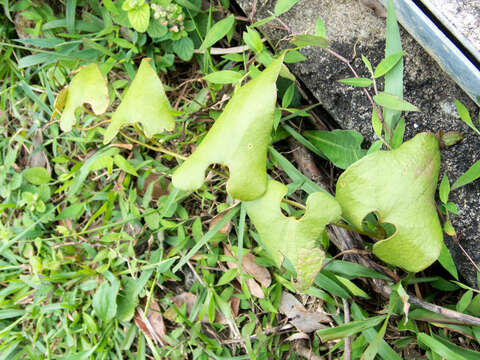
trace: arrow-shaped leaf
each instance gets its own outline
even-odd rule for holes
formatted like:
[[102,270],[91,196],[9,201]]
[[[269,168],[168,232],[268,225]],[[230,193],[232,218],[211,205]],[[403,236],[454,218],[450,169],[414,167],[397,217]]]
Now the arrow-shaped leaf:
[[64,131],[70,131],[75,122],[75,113],[76,109],[86,103],[90,104],[93,111],[97,115],[105,112],[108,106],[109,102],[108,90],[106,81],[100,71],[99,66],[95,64],[91,64],[81,69],[73,78],[67,90],[65,104],[62,115],[60,119],[60,128]]
[[401,267],[409,271],[418,272],[429,266],[438,258],[442,246],[443,236],[434,201],[440,163],[440,155],[437,138],[432,134],[422,132],[393,151],[378,151],[366,156],[349,167],[338,179],[336,197],[342,208],[344,217],[358,228],[362,229],[362,221],[370,212],[377,211],[381,222],[395,224],[396,230],[392,236],[376,243],[373,248],[374,254],[385,262]]
[[131,85],[127,91],[121,103],[113,115],[110,124],[106,130],[104,136],[104,145],[112,140],[122,126],[138,122],[142,123],[146,136],[151,137],[166,130],[173,130],[175,124],[175,120],[172,114],[171,109],[162,84],[156,73],[149,63],[151,59],[143,59],[136,75]]
[[273,258],[278,266],[282,265],[284,258],[287,258],[294,267],[297,273],[297,287],[302,291],[308,289],[323,264],[324,252],[316,245],[316,240],[322,233],[328,223],[339,220],[341,215],[341,209],[336,200],[326,193],[318,192],[311,194],[307,199],[305,216],[298,220],[293,217],[287,217],[282,214],[280,207],[280,203],[287,190],[286,186],[274,180],[269,180],[267,191],[261,198],[246,203],[246,210],[248,215],[259,233],[263,245]]
[[176,188],[187,191],[193,191],[199,188],[204,180],[206,167],[213,163],[220,163],[229,167],[230,173],[230,178],[227,184],[227,191],[233,198],[247,201],[256,199],[265,192],[267,183],[266,166],[266,154],[274,119],[274,114],[277,92],[275,83],[282,65],[282,57],[273,62],[256,78],[238,89],[195,152],[173,174],[173,184]]

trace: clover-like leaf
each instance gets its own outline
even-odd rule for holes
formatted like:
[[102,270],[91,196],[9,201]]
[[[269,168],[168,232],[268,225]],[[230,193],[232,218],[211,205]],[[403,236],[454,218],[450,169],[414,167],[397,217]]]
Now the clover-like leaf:
[[436,137],[428,133],[420,133],[393,151],[378,151],[366,156],[349,167],[338,179],[336,190],[336,197],[342,208],[344,217],[358,228],[362,229],[362,220],[371,212],[377,212],[380,218],[380,223],[391,223],[397,228],[393,235],[374,244],[373,249],[374,254],[385,262],[401,267],[408,271],[417,272],[429,266],[438,258],[442,246],[443,236],[434,201],[440,163],[440,154]]
[[266,154],[274,119],[274,114],[277,92],[275,83],[282,65],[282,57],[273,62],[259,75],[254,79],[238,89],[195,152],[173,173],[173,184],[176,188],[187,191],[193,191],[199,188],[204,181],[206,168],[213,163],[220,163],[229,167],[230,177],[227,186],[227,191],[233,198],[246,201],[254,200],[264,193],[267,185],[266,164]]
[[321,192],[312,193],[307,199],[305,215],[301,218],[287,217],[282,214],[280,207],[280,203],[287,190],[286,186],[274,180],[269,180],[266,194],[258,199],[246,203],[246,212],[255,226],[260,236],[262,244],[271,255],[279,268],[286,257],[294,267],[297,273],[297,288],[301,291],[306,290],[312,283],[316,275],[322,266],[325,252],[316,245],[316,239],[320,237],[326,225],[331,222],[338,221],[341,215],[341,208],[337,201],[328,194]]
[[136,75],[131,85],[127,91],[121,103],[113,115],[109,126],[106,130],[104,136],[104,142],[105,144],[111,141],[122,126],[138,122],[142,123],[146,136],[151,137],[166,130],[174,130],[175,122],[171,109],[162,84],[156,73],[149,63],[151,59],[143,59]]
[[70,131],[75,122],[75,113],[76,109],[86,103],[90,105],[94,113],[98,115],[105,112],[109,103],[109,98],[107,84],[105,79],[101,73],[97,64],[91,64],[82,68],[73,78],[66,91],[66,99],[63,90],[62,94],[65,104],[62,115],[60,119],[60,128],[64,131]]

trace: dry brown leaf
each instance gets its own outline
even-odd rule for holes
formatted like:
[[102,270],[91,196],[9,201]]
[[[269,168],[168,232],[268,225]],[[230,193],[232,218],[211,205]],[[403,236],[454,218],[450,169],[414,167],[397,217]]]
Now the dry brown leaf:
[[[197,296],[188,292],[184,292],[170,299],[176,305],[174,306],[180,307],[186,304],[187,312],[190,315],[197,300]],[[226,324],[226,319],[222,313],[216,310],[215,318],[215,322],[222,324]],[[209,323],[208,317],[204,316],[201,320],[202,323]]]
[[31,138],[32,142],[31,152],[31,156],[28,161],[28,167],[42,167],[46,168],[49,174],[51,174],[51,167],[49,163],[48,158],[44,150],[37,150],[43,143],[43,135],[41,129],[37,129],[34,134]]
[[255,255],[248,253],[242,256],[242,270],[251,276],[264,287],[267,288],[271,285],[271,276],[268,270],[264,267],[256,263],[255,262]]
[[327,314],[319,311],[313,312],[307,311],[303,305],[296,299],[296,297],[289,293],[284,291],[278,308],[279,312],[287,316],[292,324],[300,331],[307,333],[326,327],[322,323],[333,321]]
[[287,342],[302,340],[308,340],[311,338],[306,333],[302,332],[297,332],[290,336],[285,339],[286,343]]
[[245,282],[251,294],[256,297],[259,298],[263,299],[265,296],[265,295],[262,289],[258,283],[252,278],[247,278],[246,277]]
[[157,343],[161,344],[162,346],[166,344],[165,337],[166,333],[166,329],[160,309],[158,303],[154,300],[152,300],[149,308],[147,316],[146,316],[141,308],[137,308],[134,319],[137,326],[145,335],[153,339]]
[[145,179],[143,189],[139,188],[137,184],[140,196],[143,196],[147,190],[148,186],[154,181],[152,192],[152,200],[156,200],[162,196],[168,194],[168,184],[169,184],[168,180],[161,176],[156,174],[150,173]]
[[[209,230],[213,228],[220,220],[222,220],[225,215],[225,212],[222,212],[214,217],[210,222],[209,226]],[[234,223],[230,220],[217,232],[227,235],[229,234],[232,228],[233,224]]]
[[[242,256],[242,271],[252,276],[254,278],[247,278],[246,283],[252,295],[259,298],[264,298],[265,296],[259,284],[266,288],[271,285],[271,276],[268,270],[262,266],[255,263],[255,255],[248,253]],[[224,246],[224,250],[225,254],[233,257],[232,251],[231,253],[229,246]],[[227,265],[230,269],[238,267],[236,263],[231,262],[227,262]],[[238,276],[236,280],[239,280]]]
[[233,317],[237,317],[239,313],[240,300],[241,299],[235,296],[232,296],[229,301],[232,312]]

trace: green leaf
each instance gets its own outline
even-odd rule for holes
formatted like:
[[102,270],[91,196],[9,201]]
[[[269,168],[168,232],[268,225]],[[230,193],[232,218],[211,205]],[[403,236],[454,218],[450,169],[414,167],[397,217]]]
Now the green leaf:
[[128,18],[132,26],[136,31],[141,32],[145,32],[149,26],[150,18],[150,6],[145,2],[142,6],[134,8],[128,11]]
[[276,88],[276,82],[282,63],[282,57],[275,61],[253,80],[238,89],[230,100],[221,114],[193,154],[174,172],[172,182],[176,188],[187,191],[193,191],[201,187],[204,181],[206,168],[213,163],[220,163],[229,167],[230,177],[227,186],[227,191],[233,198],[246,201],[256,199],[265,192],[267,183],[266,164],[266,154],[274,119],[274,113],[277,93]]
[[296,63],[301,62],[307,60],[307,58],[302,54],[298,51],[294,50],[289,50],[291,51],[286,52],[284,62],[288,64],[291,63]]
[[278,16],[286,12],[294,6],[299,0],[277,0],[277,1],[274,8],[274,15],[277,16]]
[[267,192],[259,199],[246,203],[246,210],[249,217],[255,226],[261,238],[262,244],[276,262],[277,266],[281,267],[285,257],[293,265],[297,273],[297,288],[303,291],[309,288],[323,263],[324,253],[316,244],[316,240],[322,233],[326,225],[334,221],[339,221],[341,214],[341,209],[337,202],[330,196],[321,192],[313,193],[308,197],[304,216],[298,220],[293,217],[287,217],[282,214],[280,207],[281,200],[287,192],[287,186],[271,179],[268,183]]
[[399,52],[386,57],[386,58],[381,61],[376,68],[374,74],[374,78],[378,78],[384,75],[394,68],[397,63],[401,60],[403,56],[403,52]]
[[[378,348],[378,354],[385,360],[403,360],[390,346],[386,341],[382,339]],[[360,307],[355,303],[351,303],[351,310],[352,316],[354,320],[365,320],[365,316],[364,316]],[[372,343],[377,338],[379,334],[375,331],[374,327],[366,330],[362,331],[362,335],[364,336],[368,343]]]
[[371,119],[372,127],[376,136],[380,139],[382,139],[382,135],[383,125],[380,119],[378,113],[374,110],[376,109],[372,109],[372,114]]
[[121,169],[127,173],[135,176],[139,176],[138,175],[135,169],[130,163],[128,160],[127,160],[122,156],[118,154],[115,154],[113,158],[114,163]]
[[317,335],[321,338],[322,342],[330,341],[331,340],[340,339],[351,336],[375,326],[382,322],[387,316],[377,316],[364,320],[356,320],[333,328],[329,328],[317,330]]
[[473,291],[471,290],[467,290],[462,296],[458,302],[456,306],[456,310],[459,312],[465,312],[465,311],[468,307],[472,301],[473,295]]
[[33,168],[28,168],[23,171],[23,175],[28,182],[35,185],[40,185],[49,183],[52,180],[48,172],[45,168],[41,167],[31,167]]
[[51,63],[57,61],[58,61],[58,55],[54,53],[37,53],[39,54],[28,55],[23,57],[19,59],[18,64],[18,68],[20,69],[34,66],[35,65],[46,63]]
[[229,16],[221,20],[213,25],[206,35],[204,40],[199,50],[204,50],[210,47],[225,36],[231,29],[235,21],[233,13]]
[[173,50],[178,57],[184,61],[189,61],[192,59],[194,52],[194,45],[193,40],[189,37],[185,37],[173,42],[172,47]]
[[93,63],[82,68],[73,78],[68,88],[66,101],[60,121],[60,128],[64,131],[70,131],[75,121],[75,113],[76,109],[85,103],[89,103],[94,113],[98,115],[105,112],[109,103],[109,95],[106,81],[100,71],[99,66]]
[[367,78],[348,78],[339,80],[337,80],[341,83],[346,84],[351,86],[360,87],[368,87],[372,85],[373,83],[373,81],[371,79]]
[[295,85],[293,82],[287,89],[284,94],[282,100],[282,108],[289,108],[287,107],[291,104],[295,91]]
[[327,48],[328,46],[328,41],[323,37],[314,35],[310,35],[306,34],[307,35],[298,35],[293,38],[290,42],[295,45],[299,47],[314,46],[318,47]]
[[119,106],[113,115],[110,124],[106,130],[104,136],[104,145],[112,140],[122,126],[138,122],[142,123],[146,137],[151,137],[166,130],[174,130],[175,122],[171,109],[162,84],[156,73],[149,63],[151,59],[143,59],[136,75],[131,85],[125,94]]
[[442,243],[442,248],[438,260],[443,267],[457,280],[459,279],[457,269],[452,257],[448,249],[444,243]]
[[243,32],[243,39],[244,41],[251,50],[257,53],[260,53],[263,49],[263,44],[260,36],[258,32],[253,29],[249,27],[247,27],[247,32]]
[[376,356],[384,342],[383,338],[385,334],[388,323],[389,318],[387,317],[384,321],[384,322],[380,330],[373,340],[369,344],[362,356],[361,360],[374,360]]
[[319,273],[318,273],[314,280],[315,284],[320,288],[327,291],[333,295],[346,299],[352,298],[351,297],[350,293],[346,290],[344,286],[334,274],[324,269]]
[[393,136],[391,140],[391,145],[393,149],[397,148],[403,143],[405,130],[405,119],[403,116],[397,123],[397,125],[394,131]]
[[112,320],[115,316],[117,312],[117,305],[116,300],[119,288],[119,283],[118,281],[111,285],[105,280],[99,287],[95,293],[92,300],[92,305],[96,315],[105,322]]
[[470,128],[480,135],[480,131],[477,129],[473,123],[468,110],[465,106],[465,105],[456,99],[455,100],[457,111],[462,121],[466,123]]
[[122,281],[122,290],[120,290],[117,301],[118,305],[117,318],[121,321],[129,321],[133,318],[135,310],[139,303],[137,294],[136,289],[136,282],[139,281],[129,277],[125,277]]
[[217,286],[225,285],[229,283],[235,278],[238,273],[238,269],[236,268],[232,268],[223,273],[219,280],[218,281]]
[[443,233],[437,214],[434,199],[440,163],[440,157],[437,138],[432,134],[422,133],[417,135],[411,140],[404,143],[397,149],[390,151],[380,151],[367,155],[347,169],[338,179],[336,195],[343,211],[343,216],[358,229],[362,229],[362,221],[370,212],[377,211],[380,217],[380,222],[393,224],[396,228],[395,234],[374,244],[373,253],[382,260],[413,272],[421,271],[433,263],[439,256],[443,240]]
[[75,14],[76,10],[77,0],[67,0],[66,5],[66,15],[65,20],[66,18],[66,23],[67,31],[72,35],[75,31]]
[[480,160],[478,160],[463,174],[456,180],[452,187],[452,191],[460,187],[468,184],[474,181],[480,177]]
[[363,55],[361,55],[361,58],[367,68],[371,74],[373,78],[373,69],[371,64],[369,60]]
[[423,344],[429,347],[431,351],[437,354],[446,360],[478,360],[480,357],[480,353],[464,348],[458,346],[453,344],[447,340],[436,335],[430,336],[424,333],[418,333],[417,338],[418,342]]
[[401,111],[421,111],[417,107],[405,101],[394,95],[384,92],[379,92],[378,94],[373,96],[374,99],[377,104],[383,106],[388,109],[391,109]]
[[215,84],[228,84],[232,83],[233,84],[238,82],[244,76],[240,73],[235,71],[229,70],[223,70],[221,71],[217,71],[209,74],[204,77],[204,79],[211,82]]
[[161,218],[160,214],[157,213],[159,212],[154,212],[144,217],[145,222],[149,229],[152,230],[157,230],[160,226],[160,222]]
[[329,131],[313,130],[304,132],[305,137],[321,150],[334,165],[342,169],[345,169],[366,155],[366,150],[361,149],[361,145],[363,141],[363,136],[355,130],[337,130]]
[[391,279],[383,274],[362,265],[348,261],[334,260],[326,265],[324,269],[331,272],[341,275],[350,279],[361,277],[376,278],[385,280],[389,281]]
[[448,178],[446,174],[445,173],[440,184],[439,189],[439,196],[441,201],[442,201],[445,205],[448,201],[450,190],[450,184]]
[[[387,7],[386,36],[386,40],[385,57],[402,52],[402,47],[399,27],[397,22],[394,8],[394,4],[392,0],[388,0]],[[399,99],[403,99],[403,59],[400,59],[396,64],[385,76],[385,84],[384,91],[395,96]],[[383,117],[386,125],[392,132],[400,118],[401,112],[395,109],[390,109],[387,107],[383,112]],[[390,142],[390,136],[387,130],[385,134],[386,142]]]
[[153,38],[160,38],[164,36],[168,33],[168,28],[165,26],[161,24],[156,20],[152,20],[151,22],[150,20],[147,30],[148,35]]
[[320,16],[316,18],[317,19],[315,27],[315,35],[318,36],[325,38],[326,38],[326,29],[324,24]]
[[295,183],[301,183],[301,189],[305,191],[308,195],[318,191],[322,191],[327,193],[324,189],[301,173],[292,163],[272,147],[270,147],[269,151],[274,161],[276,161],[292,180]]

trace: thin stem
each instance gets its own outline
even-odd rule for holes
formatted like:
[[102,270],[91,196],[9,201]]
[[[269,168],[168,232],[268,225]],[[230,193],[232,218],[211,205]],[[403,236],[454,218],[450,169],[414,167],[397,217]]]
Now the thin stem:
[[306,210],[306,208],[303,204],[287,199],[282,199],[282,202],[286,203],[300,209],[305,210]]
[[[348,336],[345,338],[344,347],[344,360],[351,360],[352,354],[351,338],[352,337]],[[350,321],[350,309],[349,304],[347,299],[342,299],[344,308],[344,324],[348,324]]]
[[180,159],[184,160],[188,159],[186,157],[180,154],[170,151],[169,150],[162,147],[155,147],[135,139],[129,136],[122,131],[120,129],[120,133],[128,140],[134,143],[138,144],[155,151],[161,152],[166,154]]
[[378,238],[378,234],[370,232],[363,231],[356,228],[350,225],[342,223],[334,223],[330,225],[333,225],[337,227],[343,228],[349,231],[357,233],[361,235],[367,236],[373,238]]
[[110,119],[101,121],[95,125],[89,127],[83,128],[76,128],[80,131],[88,131],[96,128],[104,124],[109,123],[110,123]]
[[[366,88],[363,88],[363,90],[370,102],[373,108],[377,113],[380,119],[380,120],[384,126],[386,131],[389,133],[390,137],[393,137],[393,134],[390,129],[385,122],[382,114],[377,108],[376,104],[375,104],[373,99],[370,94]],[[345,63],[356,78],[359,78],[358,74],[347,59],[334,51],[328,48],[325,50],[334,56],[341,61]]]

